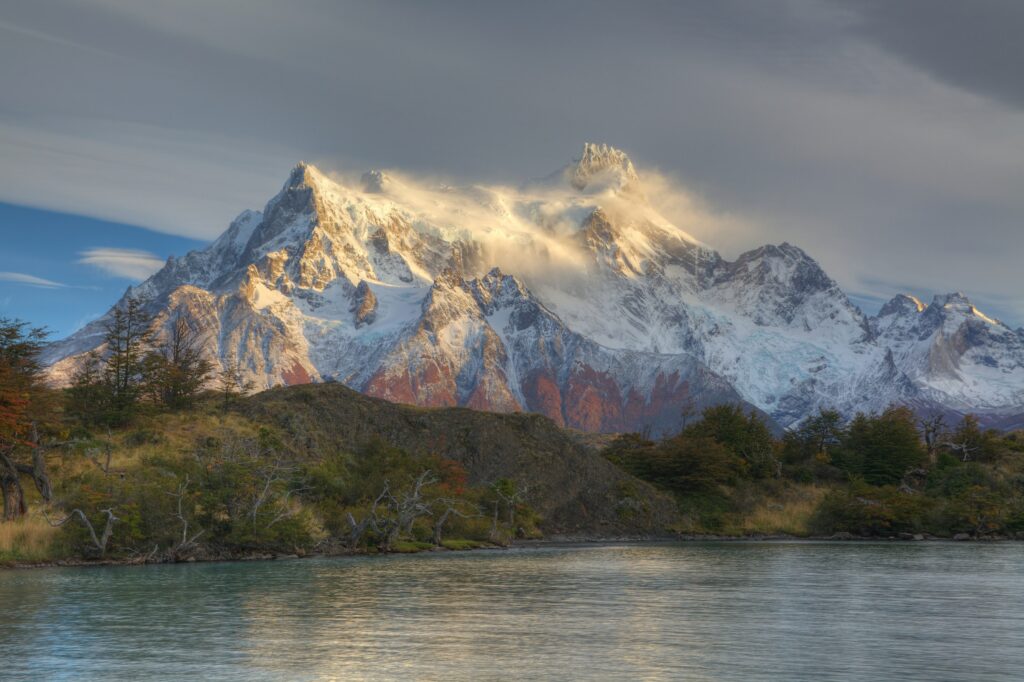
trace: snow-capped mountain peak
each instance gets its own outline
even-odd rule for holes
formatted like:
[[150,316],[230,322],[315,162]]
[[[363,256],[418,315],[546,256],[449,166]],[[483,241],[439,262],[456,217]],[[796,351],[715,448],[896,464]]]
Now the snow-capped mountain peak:
[[913,316],[922,312],[926,307],[924,303],[914,296],[909,294],[898,294],[883,305],[878,314],[879,318],[889,317],[894,315],[905,316]]
[[[902,402],[927,410],[977,411],[996,416],[1024,413],[1024,335],[981,313],[962,293],[940,296],[926,306],[911,296],[899,294],[868,320],[810,255],[792,244],[766,245],[727,260],[657,213],[644,197],[641,178],[627,154],[609,145],[586,143],[579,159],[544,181],[517,188],[477,185],[440,188],[397,172],[369,171],[349,187],[306,163],[298,164],[262,212],[245,211],[208,248],[175,259],[128,294],[145,297],[160,326],[183,314],[204,334],[210,359],[222,367],[238,362],[256,386],[335,379],[372,395],[424,405],[464,405],[483,409],[539,411],[561,424],[589,430],[672,429],[682,404],[744,401],[787,427],[823,406],[850,412]],[[102,319],[46,350],[55,382],[67,381],[86,351],[102,347]]]
[[566,168],[566,176],[572,186],[581,191],[598,192],[609,189],[621,190],[633,188],[640,182],[631,159],[622,151],[606,144],[588,142],[584,144],[581,157]]

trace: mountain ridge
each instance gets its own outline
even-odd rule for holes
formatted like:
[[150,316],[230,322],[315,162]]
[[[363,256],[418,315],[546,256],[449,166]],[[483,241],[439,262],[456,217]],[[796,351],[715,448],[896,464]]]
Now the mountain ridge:
[[[257,387],[335,380],[373,396],[428,406],[459,405],[494,411],[537,411],[561,425],[592,431],[673,430],[682,411],[724,402],[744,402],[787,428],[818,409],[878,410],[895,401],[925,412],[977,412],[998,422],[1024,414],[1024,336],[977,310],[962,293],[936,297],[928,306],[907,295],[898,295],[871,318],[865,315],[807,252],[789,243],[760,246],[728,261],[658,214],[644,197],[643,178],[624,151],[587,142],[581,157],[543,180],[517,188],[428,186],[389,171],[366,172],[356,188],[341,184],[304,161],[293,168],[280,192],[260,211],[244,211],[210,247],[168,260],[161,270],[125,294],[146,298],[160,332],[174,316],[184,315],[206,338],[206,352],[217,367],[238,364]],[[102,346],[102,319],[48,348],[45,358],[55,383],[66,382],[85,351]]]

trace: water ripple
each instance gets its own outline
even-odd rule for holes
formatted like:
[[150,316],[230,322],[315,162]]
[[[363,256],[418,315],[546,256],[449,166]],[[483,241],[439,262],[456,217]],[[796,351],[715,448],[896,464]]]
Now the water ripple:
[[575,547],[402,556],[129,568],[53,569],[0,572],[0,653],[3,679],[218,679],[223,680],[544,679],[831,680],[1024,680],[1024,546],[935,543],[690,543],[682,544]]

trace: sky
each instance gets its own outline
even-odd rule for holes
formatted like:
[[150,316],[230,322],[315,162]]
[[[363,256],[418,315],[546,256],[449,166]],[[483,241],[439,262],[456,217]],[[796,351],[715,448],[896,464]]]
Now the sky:
[[728,219],[689,229],[729,258],[763,243],[789,241],[807,250],[868,313],[898,291],[922,297],[961,290],[982,309],[1014,326],[1024,324],[1021,259],[1024,249],[1024,58],[1024,4],[1016,0],[800,0],[480,2],[199,0],[141,3],[130,0],[0,1],[0,316],[24,317],[64,335],[103,310],[162,260],[213,240],[243,208],[262,208],[300,158],[339,173],[387,167],[455,182],[514,182],[545,175],[577,156],[584,141],[607,142],[628,152],[640,171],[657,171]]

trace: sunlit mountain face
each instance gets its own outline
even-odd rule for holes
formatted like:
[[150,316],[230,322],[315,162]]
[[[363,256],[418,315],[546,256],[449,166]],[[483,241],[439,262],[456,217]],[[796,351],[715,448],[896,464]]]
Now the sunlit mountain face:
[[[650,430],[659,434],[677,426],[681,411],[724,402],[743,402],[787,428],[822,407],[850,413],[901,403],[924,412],[978,413],[995,425],[1014,425],[1024,411],[1024,335],[981,313],[961,294],[942,295],[926,305],[906,295],[897,296],[873,318],[866,317],[811,257],[791,244],[761,246],[729,261],[660,214],[649,199],[649,184],[624,153],[607,145],[586,144],[579,159],[544,178],[517,186],[434,186],[396,172],[371,171],[350,180],[333,179],[309,164],[299,164],[262,211],[245,211],[206,249],[168,260],[161,270],[125,295],[144,298],[160,335],[180,316],[204,337],[204,350],[216,366],[239,366],[256,387],[337,380],[370,395],[427,406],[459,405],[488,410],[541,412],[562,425],[592,431]],[[51,378],[66,383],[88,350],[103,349],[103,318],[47,350]]]

